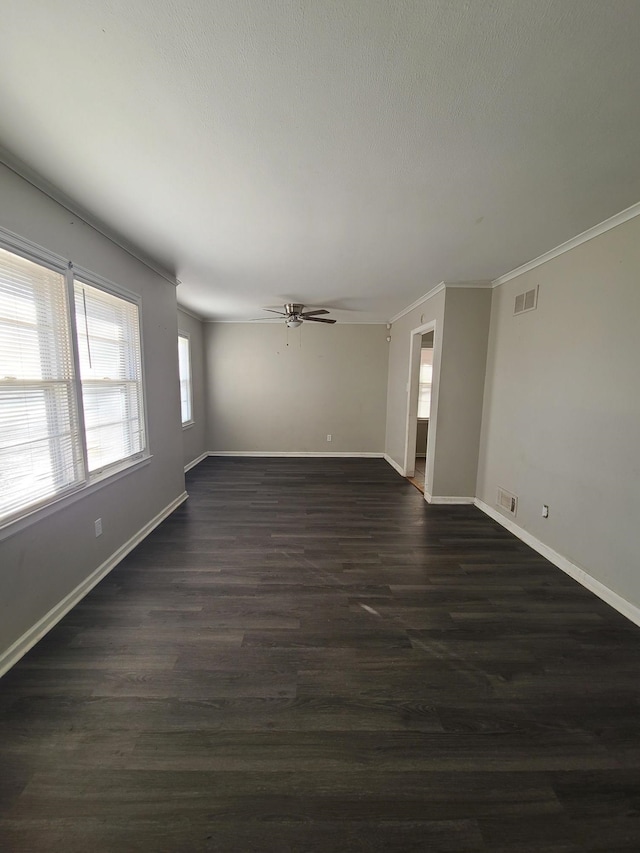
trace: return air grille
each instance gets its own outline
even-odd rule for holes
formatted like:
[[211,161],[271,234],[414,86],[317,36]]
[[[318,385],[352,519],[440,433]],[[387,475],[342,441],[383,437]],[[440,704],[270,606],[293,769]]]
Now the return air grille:
[[498,486],[497,500],[497,505],[506,512],[514,516],[517,514],[518,497]]
[[536,287],[527,291],[517,295],[515,298],[514,315],[520,314],[529,311],[533,310],[537,307],[538,287]]

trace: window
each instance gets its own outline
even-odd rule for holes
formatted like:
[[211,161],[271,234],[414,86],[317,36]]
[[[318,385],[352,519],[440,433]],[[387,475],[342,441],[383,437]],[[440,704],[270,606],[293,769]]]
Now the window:
[[431,399],[433,348],[421,348],[421,357],[419,381],[418,414],[418,418],[427,420],[430,416]]
[[99,471],[110,465],[133,457],[144,449],[144,415],[142,405],[142,374],[138,308],[136,304],[80,281],[76,280],[74,288],[78,347],[88,467],[89,473]]
[[192,389],[191,374],[190,351],[190,341],[188,336],[183,333],[179,333],[178,338],[178,357],[181,407],[181,418],[183,426],[193,422],[192,413]]
[[107,468],[144,455],[145,438],[138,306],[134,302],[82,281],[74,281],[75,317],[71,317],[71,275],[61,260],[48,265],[0,247],[0,526],[86,484]]
[[65,275],[0,248],[0,519],[18,514],[26,508],[40,503],[79,484],[83,479],[81,442],[77,427],[77,414],[66,281]]

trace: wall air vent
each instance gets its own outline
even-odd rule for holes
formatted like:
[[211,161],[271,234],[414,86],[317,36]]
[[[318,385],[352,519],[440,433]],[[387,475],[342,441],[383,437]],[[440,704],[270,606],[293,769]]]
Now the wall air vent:
[[506,512],[514,516],[517,514],[518,497],[500,487],[498,487],[497,498],[497,505]]
[[514,315],[520,314],[529,311],[533,310],[537,307],[538,291],[538,285],[536,287],[520,294],[515,297]]

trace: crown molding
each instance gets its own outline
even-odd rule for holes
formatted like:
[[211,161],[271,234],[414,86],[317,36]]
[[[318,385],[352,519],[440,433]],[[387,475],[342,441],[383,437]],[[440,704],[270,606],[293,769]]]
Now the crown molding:
[[389,323],[393,323],[395,322],[445,289],[445,282],[441,282],[424,295],[412,303],[394,316],[390,318]]
[[388,322],[393,323],[424,303],[428,300],[447,288],[462,288],[466,289],[481,288],[489,288],[493,287],[493,282],[489,280],[473,280],[475,281],[441,282],[417,300],[395,315]]
[[488,289],[493,287],[493,282],[490,280],[478,280],[476,281],[444,282],[445,288],[480,289]]
[[640,215],[640,201],[613,216],[594,226],[536,258],[493,280],[492,286],[497,287],[541,265],[622,224]]
[[156,263],[122,237],[114,232],[107,226],[51,183],[41,175],[0,145],[0,163],[64,208],[152,271],[170,283],[175,287],[180,283],[176,276]]

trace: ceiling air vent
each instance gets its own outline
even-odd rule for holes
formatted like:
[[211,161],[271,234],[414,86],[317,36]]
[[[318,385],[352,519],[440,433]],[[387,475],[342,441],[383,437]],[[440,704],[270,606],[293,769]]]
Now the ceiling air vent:
[[514,516],[517,514],[518,497],[498,486],[497,498],[497,505],[506,512]]
[[533,310],[537,307],[538,287],[536,287],[520,294],[515,297],[514,315],[520,314],[529,311]]

